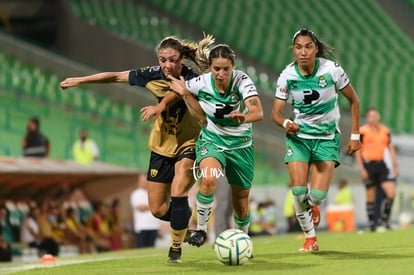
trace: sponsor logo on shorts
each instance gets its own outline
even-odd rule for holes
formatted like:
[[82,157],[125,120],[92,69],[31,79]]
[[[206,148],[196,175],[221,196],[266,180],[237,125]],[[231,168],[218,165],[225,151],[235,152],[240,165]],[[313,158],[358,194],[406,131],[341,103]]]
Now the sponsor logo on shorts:
[[288,147],[287,150],[287,156],[290,157],[293,155],[293,151],[291,147]]
[[153,178],[157,176],[158,172],[158,169],[151,169],[150,172],[151,177],[153,177]]
[[205,147],[203,147],[200,152],[201,157],[202,156],[207,154],[208,152],[207,148]]
[[249,142],[250,141],[250,137],[243,137],[242,140],[242,142]]

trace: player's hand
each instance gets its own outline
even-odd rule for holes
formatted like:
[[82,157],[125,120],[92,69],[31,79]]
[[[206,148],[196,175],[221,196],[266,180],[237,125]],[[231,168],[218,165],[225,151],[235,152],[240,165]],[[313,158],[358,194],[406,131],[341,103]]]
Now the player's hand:
[[347,146],[347,154],[351,155],[357,151],[360,150],[361,146],[361,144],[359,140],[350,140]]
[[189,92],[186,87],[184,78],[181,75],[179,79],[176,78],[171,75],[167,75],[168,79],[171,81],[170,84],[170,89],[172,90],[181,96],[183,96],[189,94]]
[[244,114],[239,111],[235,110],[231,112],[230,111],[230,115],[229,113],[231,119],[236,122],[240,124],[244,123],[245,119],[245,114]]
[[67,88],[76,86],[80,84],[80,81],[76,78],[68,78],[64,80],[60,83],[60,87],[61,89],[65,89]]
[[150,119],[151,117],[151,122],[153,122],[159,117],[163,110],[160,105],[155,105],[157,106],[147,106],[140,109],[141,115],[141,121],[144,122]]
[[300,130],[299,124],[298,126],[295,122],[288,122],[285,129],[286,133],[292,135],[296,135]]

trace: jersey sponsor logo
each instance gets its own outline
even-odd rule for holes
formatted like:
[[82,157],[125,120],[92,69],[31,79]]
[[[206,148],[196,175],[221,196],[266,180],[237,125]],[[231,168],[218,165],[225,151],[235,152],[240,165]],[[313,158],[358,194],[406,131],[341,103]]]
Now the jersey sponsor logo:
[[304,104],[311,104],[313,100],[314,101],[318,99],[319,99],[320,95],[318,91],[314,90],[305,90],[304,92],[303,90],[304,98],[303,100]]
[[150,169],[150,174],[152,178],[153,176],[153,178],[157,176],[158,172],[158,169]]
[[327,86],[327,82],[324,76],[320,76],[319,79],[318,85],[323,88]]
[[214,117],[218,119],[222,119],[228,117],[229,114],[233,111],[233,107],[231,105],[223,104],[216,104],[216,110],[214,114]]

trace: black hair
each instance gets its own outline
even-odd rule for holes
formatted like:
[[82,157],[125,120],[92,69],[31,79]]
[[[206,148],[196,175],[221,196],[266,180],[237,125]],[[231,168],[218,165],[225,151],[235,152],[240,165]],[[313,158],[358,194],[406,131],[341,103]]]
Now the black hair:
[[334,48],[318,39],[314,32],[309,29],[305,28],[303,28],[299,30],[293,35],[292,42],[292,46],[294,45],[295,41],[298,36],[307,36],[311,38],[315,45],[318,49],[316,56],[326,58],[328,54],[335,59],[336,59],[334,55],[333,54]]
[[208,56],[208,63],[210,67],[213,59],[218,58],[222,58],[229,59],[234,67],[236,57],[235,53],[230,46],[229,46],[225,44],[218,44],[212,48]]
[[40,126],[40,120],[36,117],[32,117],[31,116],[30,121],[35,124],[38,129]]

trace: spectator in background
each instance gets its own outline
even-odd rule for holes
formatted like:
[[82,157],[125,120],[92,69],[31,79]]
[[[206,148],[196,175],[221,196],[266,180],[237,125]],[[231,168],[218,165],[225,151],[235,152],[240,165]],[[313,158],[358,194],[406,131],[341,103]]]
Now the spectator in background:
[[26,132],[24,138],[22,142],[23,154],[26,157],[48,157],[50,150],[50,145],[49,141],[46,136],[43,135],[40,131],[40,123],[39,118],[33,117],[29,119]]
[[40,247],[41,253],[50,254],[54,256],[57,256],[59,252],[59,245],[61,234],[57,234],[53,231],[58,228],[57,221],[56,211],[54,207],[47,201],[42,203],[40,214],[37,219],[38,229],[39,227],[39,233],[42,240],[41,244],[38,248]]
[[117,198],[112,201],[110,214],[109,219],[109,226],[112,234],[111,239],[111,250],[118,250],[122,248],[122,243],[123,225],[122,227],[123,219],[121,213],[120,204],[120,200]]
[[251,213],[251,221],[249,229],[249,236],[263,236],[275,234],[277,233],[276,220],[276,214],[274,202],[270,200],[267,200],[258,204],[256,209],[250,209]]
[[339,187],[338,185],[339,190],[335,197],[335,201],[334,201],[336,205],[351,205],[353,204],[353,200],[352,195],[350,188],[349,188],[346,180],[345,179],[341,179],[339,182]]
[[102,252],[111,250],[111,232],[108,221],[109,215],[109,207],[105,203],[101,202],[96,202],[94,206],[95,212],[89,220],[87,226],[92,235],[98,252]]
[[[369,227],[371,231],[382,231],[390,229],[390,218],[392,206],[396,193],[395,183],[399,173],[397,160],[395,150],[391,143],[391,137],[389,129],[384,125],[380,123],[380,113],[376,108],[370,108],[366,114],[366,124],[360,127],[361,150],[355,154],[355,159],[361,171],[361,176],[366,188],[366,204],[369,223]],[[382,189],[385,195],[381,201],[381,223],[377,229],[376,208],[375,201],[376,203],[377,189]]]
[[69,207],[66,211],[65,223],[67,235],[70,242],[78,246],[81,253],[91,253],[95,251],[93,240],[85,227],[78,221],[76,212],[73,208]]
[[5,206],[0,206],[0,262],[7,262],[12,260],[12,255],[11,248],[10,244],[12,243],[12,235],[11,228],[7,220],[7,210]]
[[10,244],[14,241],[13,238],[13,229],[10,223],[9,218],[8,210],[7,210],[6,206],[2,205],[0,205],[0,233],[5,241]]
[[130,197],[130,201],[133,212],[134,228],[136,239],[136,248],[153,247],[157,236],[160,225],[160,221],[152,215],[150,210],[148,201],[147,180],[144,174],[140,174],[138,178],[137,183],[137,188],[131,193]]
[[75,162],[86,165],[96,160],[98,160],[99,156],[99,150],[97,145],[95,141],[89,138],[88,137],[88,133],[86,129],[81,129],[79,134],[79,138],[74,144],[72,150],[73,157]]
[[38,225],[37,220],[40,214],[40,210],[37,206],[32,206],[29,211],[28,215],[26,217],[23,221],[21,228],[21,237],[20,235],[21,242],[25,243],[29,245],[29,247],[39,248],[40,247],[41,239]]
[[58,256],[59,247],[57,243],[51,238],[43,237],[38,223],[38,219],[40,218],[40,209],[36,206],[32,206],[29,211],[28,216],[24,220],[21,229],[21,241],[29,245],[29,247],[37,248],[39,249],[39,253],[43,253],[50,254],[54,256]]

